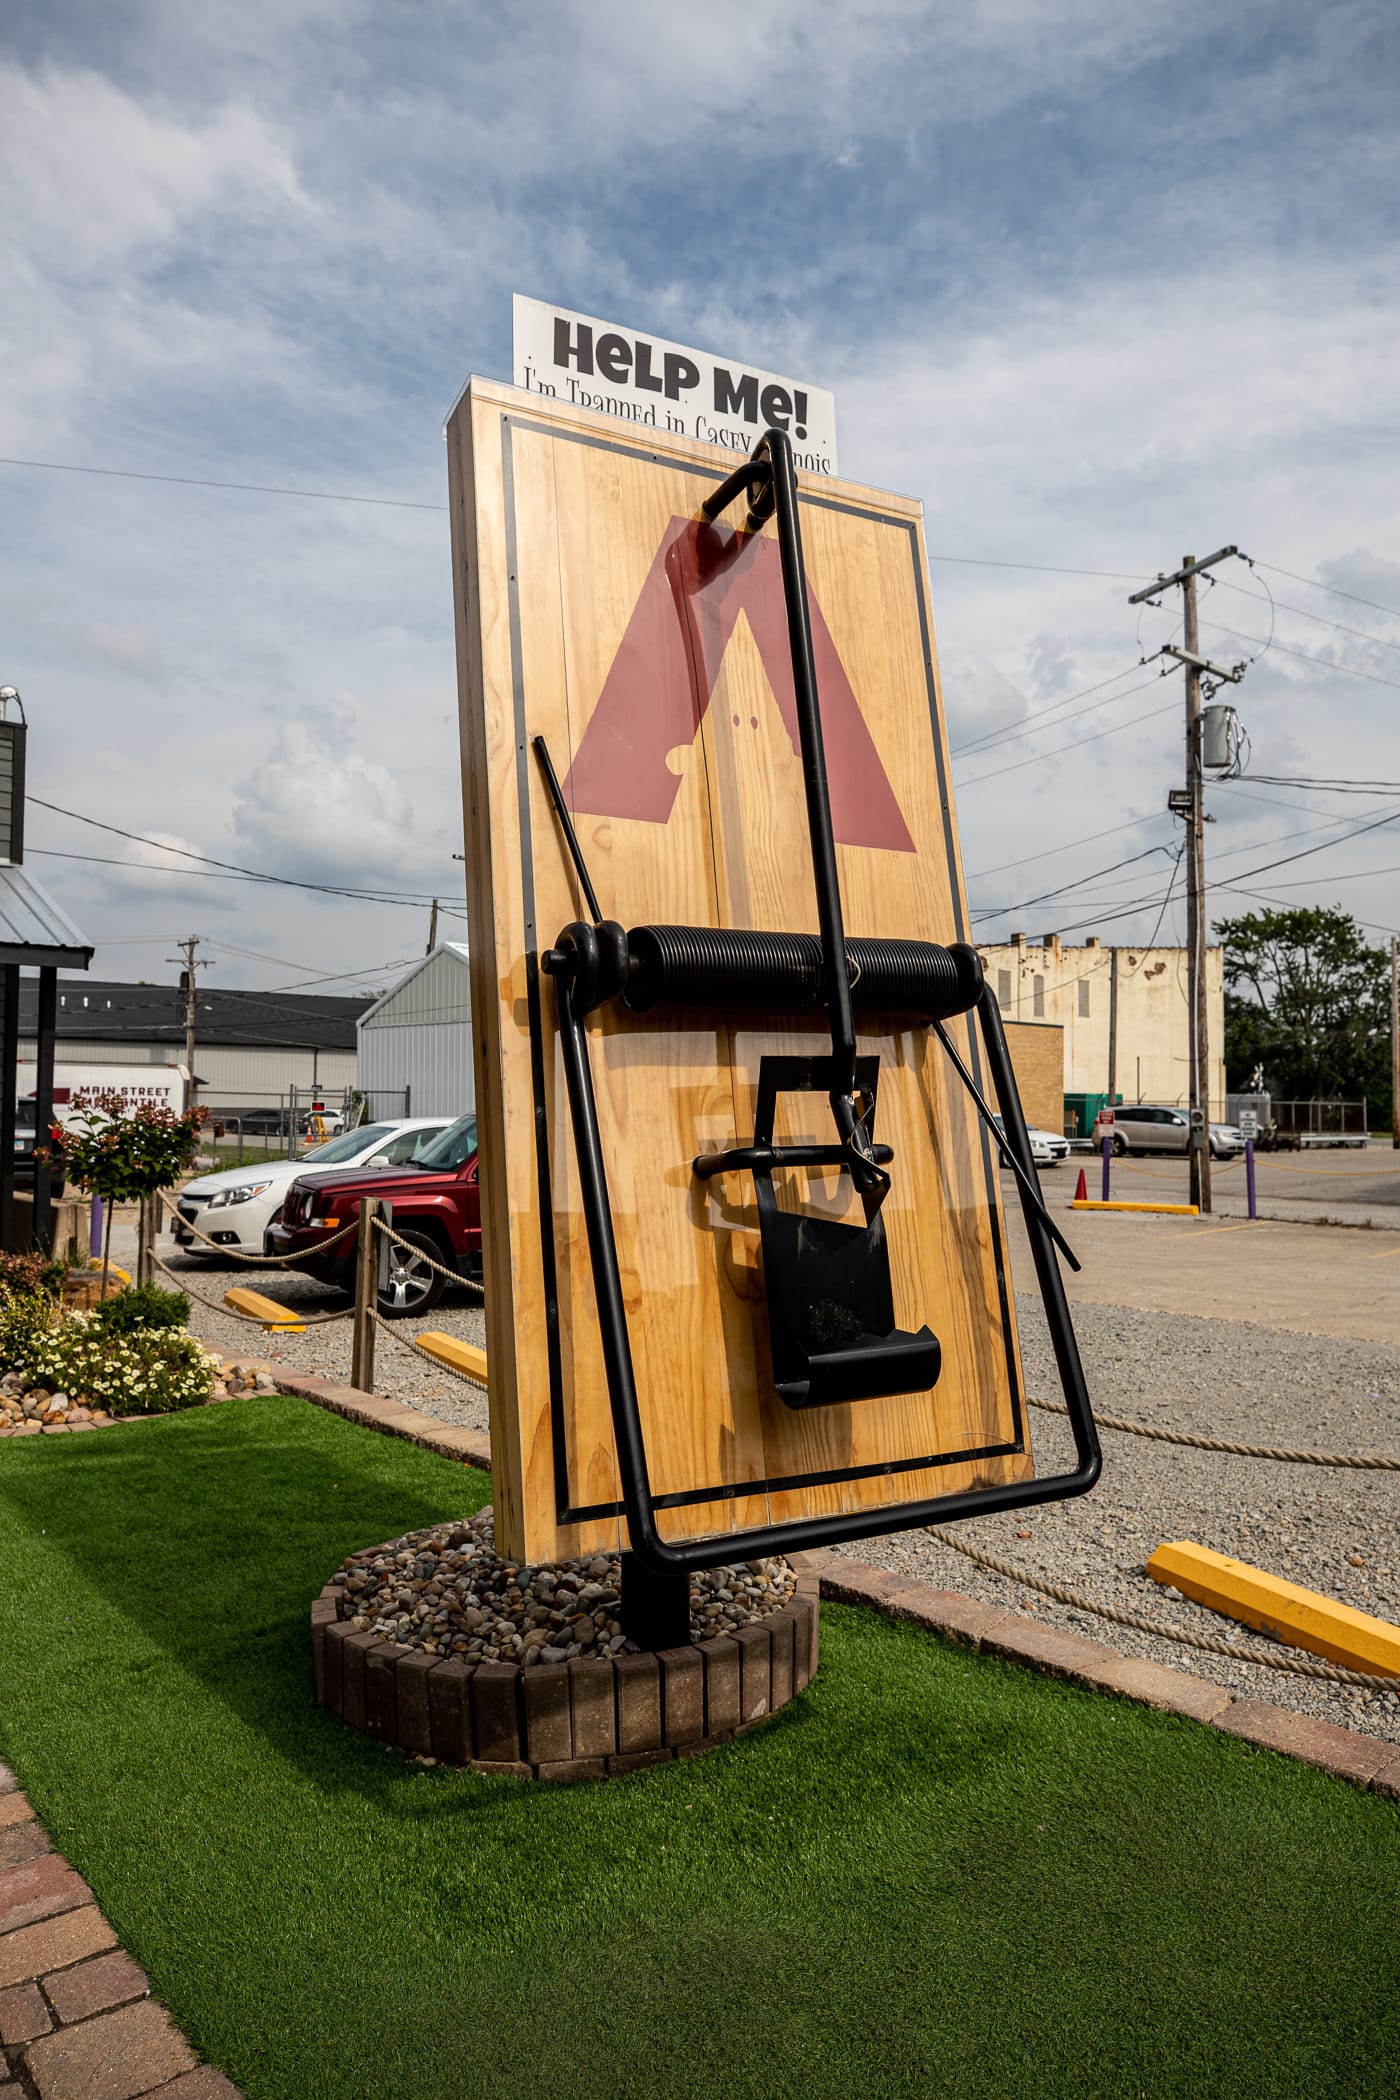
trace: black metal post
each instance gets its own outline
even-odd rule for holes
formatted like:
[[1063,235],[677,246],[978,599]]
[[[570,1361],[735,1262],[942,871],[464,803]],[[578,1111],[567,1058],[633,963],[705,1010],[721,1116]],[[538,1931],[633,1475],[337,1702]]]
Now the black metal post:
[[659,1573],[645,1564],[634,1552],[624,1551],[621,1556],[621,1587],[620,1620],[623,1634],[643,1650],[654,1651],[686,1646],[690,1641],[690,1579],[688,1574]]
[[6,964],[0,970],[0,978],[3,982],[3,1018],[0,1022],[0,1118],[0,1247],[15,1252],[14,1164],[16,1117],[20,972],[19,964]]
[[52,1199],[53,1171],[50,1134],[54,1112],[53,1104],[57,998],[57,968],[41,968],[39,973],[36,1030],[35,1140],[33,1196],[33,1246],[47,1255],[52,1253]]

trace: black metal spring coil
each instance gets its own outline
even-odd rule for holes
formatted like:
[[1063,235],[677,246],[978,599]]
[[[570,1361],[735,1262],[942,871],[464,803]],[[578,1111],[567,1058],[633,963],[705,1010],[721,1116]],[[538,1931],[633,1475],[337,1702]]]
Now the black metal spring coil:
[[[817,935],[664,925],[632,928],[627,936],[631,968],[623,997],[626,1007],[642,1013],[662,1004],[701,1007],[738,1006],[775,1012],[810,1011],[824,1006],[822,947]],[[846,942],[854,1004],[942,1020],[972,1009],[982,990],[981,962],[970,947],[884,939],[851,938]]]

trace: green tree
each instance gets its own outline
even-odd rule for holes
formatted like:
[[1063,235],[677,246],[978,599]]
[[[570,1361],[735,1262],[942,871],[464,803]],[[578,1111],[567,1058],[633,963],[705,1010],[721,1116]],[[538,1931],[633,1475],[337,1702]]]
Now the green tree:
[[1284,1099],[1366,1095],[1379,1119],[1389,1118],[1389,959],[1385,950],[1369,945],[1354,918],[1339,909],[1299,908],[1255,912],[1214,924],[1224,948],[1225,1004],[1225,1053],[1229,1085],[1246,1087],[1255,1067],[1262,1064],[1270,1087]]
[[113,1207],[120,1201],[148,1203],[161,1190],[171,1185],[191,1162],[205,1111],[195,1108],[182,1114],[145,1102],[128,1111],[120,1092],[84,1092],[77,1097],[77,1110],[62,1133],[62,1152],[67,1178],[79,1187],[102,1198],[105,1212],[102,1296],[106,1295]]

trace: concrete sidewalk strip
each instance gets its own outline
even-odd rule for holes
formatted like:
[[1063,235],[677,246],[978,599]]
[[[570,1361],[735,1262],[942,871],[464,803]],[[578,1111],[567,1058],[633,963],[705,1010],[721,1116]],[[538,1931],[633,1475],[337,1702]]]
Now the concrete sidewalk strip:
[[[156,2093],[171,2100],[240,2100],[236,2088],[214,2067],[201,2064],[164,2009],[150,1999],[147,1976],[122,1948],[81,1877],[59,1855],[52,1852],[0,1874],[0,2085],[46,2100],[137,2100]],[[12,1772],[0,1764],[0,1796],[13,1828],[38,1827]]]

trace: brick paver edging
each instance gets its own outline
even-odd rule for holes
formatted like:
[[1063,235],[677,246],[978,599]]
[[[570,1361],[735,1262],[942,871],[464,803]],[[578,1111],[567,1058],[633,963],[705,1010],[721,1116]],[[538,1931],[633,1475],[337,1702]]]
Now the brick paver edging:
[[[1225,1688],[1169,1666],[1123,1656],[1113,1648],[859,1561],[826,1554],[790,1556],[808,1572],[820,1565],[820,1594],[835,1600],[869,1605],[960,1642],[1086,1686],[1180,1715],[1311,1764],[1389,1798],[1400,1800],[1400,1749],[1369,1736],[1297,1714],[1259,1697],[1238,1697]],[[325,1380],[285,1376],[274,1367],[277,1386],[384,1433],[398,1435],[459,1462],[490,1470],[489,1439],[478,1432],[448,1426],[397,1402],[371,1397]]]
[[654,1653],[575,1659],[565,1664],[466,1663],[376,1638],[339,1617],[340,1584],[327,1583],[311,1612],[317,1700],[346,1724],[400,1749],[481,1772],[558,1783],[615,1777],[725,1743],[768,1720],[809,1684],[818,1667],[819,1613],[817,1572],[798,1566],[796,1594],[780,1609],[733,1634]]
[[828,1555],[820,1559],[820,1595],[833,1601],[868,1605],[982,1652],[1001,1656],[1090,1689],[1106,1692],[1194,1720],[1261,1747],[1280,1752],[1391,1799],[1400,1801],[1400,1751],[1395,1745],[1284,1709],[1265,1699],[1237,1696],[1222,1686],[1155,1662],[1127,1657],[1108,1646],[859,1561]]
[[315,1376],[289,1375],[273,1364],[270,1370],[278,1391],[306,1399],[327,1410],[385,1434],[396,1436],[458,1463],[490,1471],[490,1440],[484,1433],[462,1426],[448,1424],[394,1400],[371,1395]]
[[159,2096],[159,2100],[240,2100],[236,2088],[214,2067],[202,2064],[163,2008],[150,1999],[147,1977],[121,1947],[83,1879],[51,1847],[11,1772],[0,1764],[0,2090],[47,2100],[138,2100],[138,2096]]

